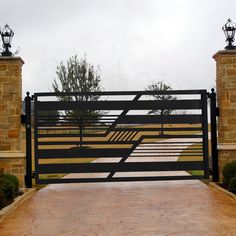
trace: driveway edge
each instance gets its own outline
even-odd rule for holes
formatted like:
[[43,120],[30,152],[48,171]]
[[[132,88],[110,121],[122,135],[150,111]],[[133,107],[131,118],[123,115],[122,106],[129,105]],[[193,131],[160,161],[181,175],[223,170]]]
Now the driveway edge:
[[15,201],[9,205],[5,207],[0,210],[0,222],[9,214],[14,210],[21,204],[32,196],[36,191],[36,189],[34,188],[29,188],[31,189],[26,189],[24,193],[13,200]]
[[217,190],[225,194],[231,198],[232,199],[236,201],[236,195],[221,187],[217,184],[212,182],[210,182],[209,185],[213,187]]

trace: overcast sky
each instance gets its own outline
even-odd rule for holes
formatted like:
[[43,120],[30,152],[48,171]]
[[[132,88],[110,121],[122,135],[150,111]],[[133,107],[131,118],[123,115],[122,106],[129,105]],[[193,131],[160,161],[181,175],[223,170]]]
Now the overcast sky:
[[209,89],[215,84],[215,63],[212,57],[218,50],[225,49],[225,39],[221,27],[230,16],[236,22],[236,0],[230,0],[66,0],[20,0],[1,1],[0,25],[8,23],[15,33],[12,43],[13,52],[20,47],[19,55],[25,62],[23,69],[23,94],[27,91],[35,92],[52,90],[51,84],[55,76],[56,67],[60,61],[66,61],[70,56],[78,54],[81,59],[85,54],[88,62],[99,67],[102,80],[102,85],[105,90],[143,90],[150,81],[164,81],[176,89],[193,89],[204,88]]

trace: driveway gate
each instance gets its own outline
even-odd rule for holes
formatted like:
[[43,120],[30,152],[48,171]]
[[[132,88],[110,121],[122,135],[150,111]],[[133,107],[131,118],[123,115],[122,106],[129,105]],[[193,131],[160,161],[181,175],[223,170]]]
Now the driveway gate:
[[[33,116],[35,177],[36,183],[44,184],[53,183],[98,182],[133,181],[203,179],[209,179],[208,144],[207,94],[206,90],[178,90],[174,91],[163,91],[155,92],[151,91],[125,92],[70,93],[34,93],[33,98]],[[28,129],[29,125],[30,119],[28,119]]]

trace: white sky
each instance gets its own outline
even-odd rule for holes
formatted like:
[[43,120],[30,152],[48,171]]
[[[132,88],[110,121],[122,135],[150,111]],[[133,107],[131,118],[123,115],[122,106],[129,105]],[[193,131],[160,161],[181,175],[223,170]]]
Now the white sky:
[[15,33],[12,43],[13,51],[20,47],[20,55],[25,62],[23,69],[23,94],[27,91],[35,92],[52,90],[51,84],[55,76],[56,67],[60,61],[65,61],[71,56],[77,54],[82,58],[85,54],[89,63],[99,67],[102,79],[102,85],[105,90],[143,90],[150,81],[164,81],[176,89],[210,89],[215,84],[215,63],[212,57],[218,50],[222,50],[225,46],[225,39],[221,27],[230,16],[236,22],[236,0],[230,0],[66,0],[20,0],[1,1],[0,26],[8,23]]

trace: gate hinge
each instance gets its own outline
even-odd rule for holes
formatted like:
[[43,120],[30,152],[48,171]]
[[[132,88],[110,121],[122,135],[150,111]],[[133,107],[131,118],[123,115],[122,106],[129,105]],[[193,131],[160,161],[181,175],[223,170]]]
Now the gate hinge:
[[21,116],[21,124],[26,124],[27,120],[27,116],[23,114]]
[[216,107],[216,116],[218,116],[219,118],[220,112],[219,107]]

